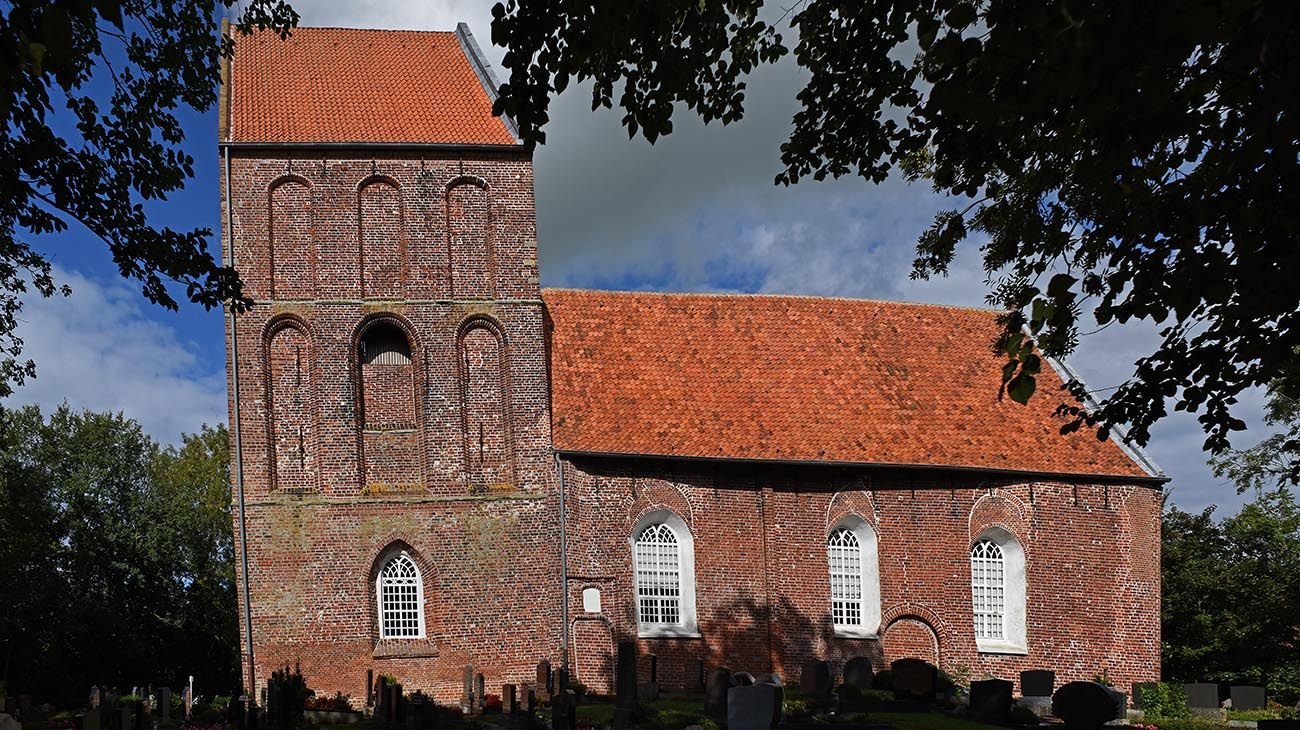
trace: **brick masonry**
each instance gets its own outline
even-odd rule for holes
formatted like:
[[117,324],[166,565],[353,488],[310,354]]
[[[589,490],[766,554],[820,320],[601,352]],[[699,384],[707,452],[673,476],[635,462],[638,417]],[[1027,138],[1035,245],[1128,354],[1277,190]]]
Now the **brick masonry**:
[[[1011,480],[970,471],[851,469],[576,457],[565,462],[569,551],[567,582],[560,581],[559,476],[552,459],[546,314],[539,285],[531,161],[525,152],[290,154],[236,149],[232,154],[231,192],[234,259],[257,305],[237,318],[241,452],[247,507],[254,644],[260,679],[280,664],[298,662],[315,690],[362,698],[368,668],[451,703],[459,696],[462,666],[472,663],[491,686],[531,680],[538,659],[562,660],[561,591],[567,592],[571,662],[579,679],[597,690],[609,690],[616,641],[636,637],[629,532],[638,518],[653,509],[672,509],[694,535],[700,638],[639,639],[644,677],[652,653],[658,657],[659,681],[668,688],[694,688],[703,664],[796,676],[811,657],[870,656],[878,669],[894,658],[914,655],[1013,680],[1020,669],[1053,668],[1062,682],[1106,672],[1122,687],[1159,676],[1159,489],[1134,484]],[[968,552],[973,538],[992,525],[1010,531],[1023,545],[1028,565],[1028,656],[979,654],[973,640]],[[877,639],[837,639],[830,628],[825,539],[830,526],[850,513],[863,518],[879,535],[883,629]],[[427,639],[380,641],[374,583],[381,563],[394,550],[407,550],[422,571]],[[408,359],[364,361],[361,346],[398,338]],[[583,611],[582,590],[600,589],[601,612]]]

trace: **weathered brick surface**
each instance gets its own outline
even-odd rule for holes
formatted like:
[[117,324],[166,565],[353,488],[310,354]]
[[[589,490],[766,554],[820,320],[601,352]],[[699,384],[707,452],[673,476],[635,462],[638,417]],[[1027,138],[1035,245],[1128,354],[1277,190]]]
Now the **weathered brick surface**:
[[[629,532],[641,515],[670,508],[690,526],[695,543],[700,638],[638,640],[645,675],[653,653],[665,688],[698,688],[701,664],[795,675],[808,658],[868,656],[878,668],[906,654],[1011,679],[1023,668],[1053,668],[1063,682],[1105,671],[1121,685],[1157,678],[1159,650],[1159,490],[1118,477],[1109,486],[1088,481],[1016,481],[967,471],[805,468],[630,459],[571,459],[566,473],[569,562],[567,582],[560,577],[558,476],[552,462],[547,320],[538,285],[531,165],[523,152],[278,156],[236,151],[232,177],[234,259],[257,305],[237,319],[242,467],[247,499],[254,641],[260,678],[279,664],[299,662],[313,689],[361,698],[367,668],[452,702],[459,694],[462,666],[473,663],[492,686],[530,680],[539,658],[560,662],[562,594],[568,598],[571,662],[579,679],[599,691],[611,688],[613,646],[636,635]],[[972,628],[968,549],[979,532],[996,524],[1020,539],[1028,561],[1028,656],[977,653]],[[883,620],[880,639],[837,639],[830,628],[825,539],[829,527],[848,514],[861,517],[878,533]],[[423,572],[427,639],[379,641],[374,580],[382,558],[397,549],[408,550]],[[385,326],[397,329],[409,349],[409,360],[362,362],[361,341]],[[592,586],[602,591],[602,611],[584,612],[581,593]]]
[[[855,654],[871,657],[877,670],[906,655],[936,660],[945,668],[969,667],[976,677],[988,674],[1014,680],[1022,669],[1053,668],[1062,680],[1089,679],[1103,669],[1122,687],[1159,676],[1159,490],[1143,486],[1006,481],[933,472],[845,471],[807,467],[687,466],[665,461],[588,459],[566,465],[570,558],[570,611],[582,617],[581,587],[600,584],[612,641],[636,637],[629,534],[638,517],[655,508],[672,509],[690,526],[694,539],[699,639],[639,639],[642,655],[657,654],[661,685],[688,689],[696,685],[698,661],[754,672],[777,671],[795,679],[807,659],[825,657],[841,663]],[[969,566],[969,547],[982,531],[994,525],[1010,530],[1021,543],[1027,556],[1028,656],[977,653],[973,634]],[[831,527],[846,514],[858,514],[878,532],[883,623],[880,639],[837,639],[830,624],[825,539]],[[594,632],[584,628],[574,646],[579,678],[609,654]]]
[[[538,292],[531,166],[525,154],[264,157],[236,152],[232,160],[231,188],[235,261],[257,305],[237,318],[242,465],[247,499],[254,644],[261,679],[283,662],[299,662],[312,688],[363,698],[366,669],[395,676],[408,688],[424,688],[449,701],[458,695],[461,667],[470,662],[494,685],[527,680],[541,657],[560,658],[558,522],[550,433],[542,306]],[[423,573],[427,640],[379,641],[375,584],[380,558],[398,545],[409,549]],[[409,345],[410,362],[362,362],[361,343],[369,331],[393,327]],[[477,267],[470,277],[454,273],[463,264]]]

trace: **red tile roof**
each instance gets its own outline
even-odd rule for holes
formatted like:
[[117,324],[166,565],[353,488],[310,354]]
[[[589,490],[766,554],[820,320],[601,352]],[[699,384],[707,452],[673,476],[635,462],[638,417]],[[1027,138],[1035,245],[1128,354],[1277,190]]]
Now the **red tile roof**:
[[553,440],[560,451],[717,458],[953,466],[1041,473],[1149,477],[1115,442],[1099,442],[1090,431],[1061,436],[1054,409],[1064,395],[1059,377],[1049,368],[1040,375],[1037,394],[1028,405],[997,399],[1001,362],[989,349],[998,328],[994,311],[909,303],[805,297],[632,293],[548,289],[542,294],[551,318]]
[[517,142],[501,118],[491,116],[491,100],[455,32],[396,31],[335,28],[297,28],[287,41],[267,30],[246,36],[236,34],[230,93],[230,142],[382,142],[510,145]]

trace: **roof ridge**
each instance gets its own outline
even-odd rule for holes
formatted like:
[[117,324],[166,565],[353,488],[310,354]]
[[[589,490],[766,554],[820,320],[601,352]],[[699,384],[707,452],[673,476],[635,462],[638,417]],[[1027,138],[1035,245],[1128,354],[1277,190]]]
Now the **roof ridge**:
[[446,30],[412,29],[404,28],[380,28],[334,25],[317,26],[311,25],[298,25],[291,29],[290,33],[300,30],[349,30],[374,32],[395,33],[432,34],[454,34],[456,29]]
[[943,309],[973,311],[982,313],[999,314],[1004,310],[989,307],[948,304],[908,300],[900,300],[864,297],[766,292],[747,293],[741,292],[713,292],[603,289],[576,287],[543,287],[542,292],[553,291],[634,296],[641,295],[734,298],[755,298],[836,301],[884,304],[915,307],[931,307]]

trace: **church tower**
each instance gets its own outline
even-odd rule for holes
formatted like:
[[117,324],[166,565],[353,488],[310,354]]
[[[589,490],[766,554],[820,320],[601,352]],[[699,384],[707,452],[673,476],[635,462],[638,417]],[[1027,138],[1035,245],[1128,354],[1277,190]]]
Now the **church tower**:
[[368,669],[447,700],[458,697],[463,667],[470,664],[497,684],[530,680],[535,663],[560,649],[559,513],[551,455],[547,370],[538,268],[531,159],[508,119],[491,116],[496,81],[464,23],[453,33],[300,27],[285,41],[268,32],[236,38],[235,54],[223,72],[220,131],[225,256],[241,274],[253,307],[227,321],[235,482],[236,563],[247,541],[247,567],[240,566],[241,631],[247,680],[250,630],[257,683],[283,664],[299,663],[310,685],[365,698]]

